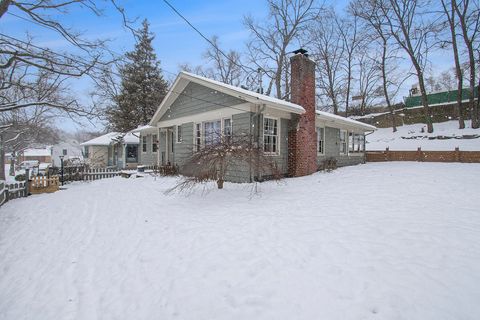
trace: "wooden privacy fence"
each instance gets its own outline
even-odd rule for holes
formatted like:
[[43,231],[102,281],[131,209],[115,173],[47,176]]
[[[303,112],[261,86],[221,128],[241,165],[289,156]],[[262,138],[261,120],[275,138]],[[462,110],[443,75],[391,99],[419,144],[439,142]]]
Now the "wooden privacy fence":
[[474,163],[480,163],[480,151],[460,151],[458,147],[453,151],[422,151],[420,147],[415,151],[390,151],[388,147],[383,151],[366,151],[366,162],[373,162],[396,161],[407,161],[430,162],[451,162]]

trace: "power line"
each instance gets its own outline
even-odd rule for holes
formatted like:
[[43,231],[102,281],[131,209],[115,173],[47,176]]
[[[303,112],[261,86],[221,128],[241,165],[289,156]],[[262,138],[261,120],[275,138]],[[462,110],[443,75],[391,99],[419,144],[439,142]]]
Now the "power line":
[[[172,5],[166,0],[162,1],[167,4],[178,16],[182,19],[195,31],[214,48],[219,52],[227,59],[239,67],[244,71],[248,73],[252,72],[253,71],[255,72],[258,71],[250,67],[242,65],[238,63],[232,59],[226,54],[197,28],[184,16]],[[250,71],[246,70],[246,68],[250,69]]]

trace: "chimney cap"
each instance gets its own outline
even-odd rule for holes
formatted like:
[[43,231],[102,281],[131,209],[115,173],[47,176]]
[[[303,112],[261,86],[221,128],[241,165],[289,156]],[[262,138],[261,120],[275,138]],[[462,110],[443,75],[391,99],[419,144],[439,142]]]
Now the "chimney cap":
[[306,54],[308,51],[302,48],[300,48],[298,49],[293,51],[294,54],[299,54],[306,55]]

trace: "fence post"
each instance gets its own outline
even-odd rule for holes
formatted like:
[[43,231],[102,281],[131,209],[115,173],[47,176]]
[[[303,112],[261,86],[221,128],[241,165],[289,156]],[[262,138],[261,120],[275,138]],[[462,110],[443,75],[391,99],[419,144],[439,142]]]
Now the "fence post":
[[385,161],[390,161],[390,158],[389,147],[386,147],[385,154]]
[[421,147],[418,147],[417,150],[417,160],[418,162],[422,162],[423,160],[422,154]]
[[26,198],[29,194],[29,169],[26,169],[25,172],[25,196]]
[[460,155],[459,147],[455,147],[455,161],[457,162],[461,162]]

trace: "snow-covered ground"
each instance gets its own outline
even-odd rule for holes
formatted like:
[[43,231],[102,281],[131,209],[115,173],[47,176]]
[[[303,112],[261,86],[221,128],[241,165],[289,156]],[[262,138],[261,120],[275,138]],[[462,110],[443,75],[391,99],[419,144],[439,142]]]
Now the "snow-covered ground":
[[68,190],[11,201],[0,208],[0,319],[343,319],[464,319],[480,319],[480,213],[478,205],[480,164],[466,164],[391,162],[370,164],[338,169],[331,173],[318,173],[311,176],[261,184],[261,194],[251,197],[251,185],[226,184],[224,190],[212,190],[208,193],[197,192],[188,196],[177,194],[166,196],[163,192],[175,183],[173,178],[116,178],[70,185]]
[[[434,133],[426,133],[426,124],[419,124],[407,125],[398,127],[398,131],[393,133],[391,128],[380,128],[375,132],[367,136],[367,150],[384,150],[388,147],[392,150],[416,150],[420,146],[422,150],[443,151],[452,151],[457,147],[465,151],[480,151],[480,137],[473,139],[458,139],[464,135],[471,136],[480,136],[480,129],[472,129],[470,119],[466,123],[466,128],[462,130],[458,129],[458,121],[451,121],[439,123],[434,123]],[[439,136],[451,138],[449,139],[430,139]],[[421,132],[423,127],[425,132]]]

